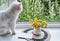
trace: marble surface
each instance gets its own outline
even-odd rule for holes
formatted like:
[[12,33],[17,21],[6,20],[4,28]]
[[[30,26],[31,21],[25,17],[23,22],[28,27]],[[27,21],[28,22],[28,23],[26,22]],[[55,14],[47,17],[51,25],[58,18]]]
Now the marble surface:
[[[31,34],[27,33],[28,34],[22,32],[26,29],[16,29],[16,35],[10,35],[4,36],[0,36],[0,41],[27,41],[23,39],[18,39],[19,35],[21,37],[31,38],[32,37]],[[50,41],[60,41],[60,28],[48,28],[44,30],[47,30],[51,33],[51,37]]]

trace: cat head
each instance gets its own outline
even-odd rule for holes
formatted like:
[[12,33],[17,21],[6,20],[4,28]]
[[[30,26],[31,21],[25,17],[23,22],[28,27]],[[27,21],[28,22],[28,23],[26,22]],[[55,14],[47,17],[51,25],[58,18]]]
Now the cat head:
[[21,12],[23,8],[22,4],[23,3],[19,2],[16,1],[12,3],[11,6],[12,11],[17,12]]

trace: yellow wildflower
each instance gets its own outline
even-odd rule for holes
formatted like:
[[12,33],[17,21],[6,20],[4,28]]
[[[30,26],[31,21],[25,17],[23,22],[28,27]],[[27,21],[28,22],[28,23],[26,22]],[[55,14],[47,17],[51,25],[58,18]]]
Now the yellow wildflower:
[[43,25],[43,28],[47,28],[47,25]]
[[43,23],[46,24],[48,23],[44,20]]
[[33,21],[32,19],[32,26],[36,29],[40,27],[41,26],[41,22],[42,20],[36,18],[35,17]]
[[31,23],[32,23],[32,26],[36,29],[40,27],[47,28],[47,22],[45,20],[43,21],[40,19],[34,18]]

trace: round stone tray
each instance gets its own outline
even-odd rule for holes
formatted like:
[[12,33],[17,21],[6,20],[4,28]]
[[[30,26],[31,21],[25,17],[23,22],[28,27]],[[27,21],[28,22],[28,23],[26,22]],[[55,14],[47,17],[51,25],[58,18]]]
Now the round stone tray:
[[[20,39],[24,39],[28,41],[50,41],[50,37],[51,37],[50,33],[45,30],[41,29],[41,30],[44,34],[43,38],[39,39],[31,38],[30,40],[30,38],[18,37]],[[34,29],[27,29],[23,31],[24,33],[28,33]]]

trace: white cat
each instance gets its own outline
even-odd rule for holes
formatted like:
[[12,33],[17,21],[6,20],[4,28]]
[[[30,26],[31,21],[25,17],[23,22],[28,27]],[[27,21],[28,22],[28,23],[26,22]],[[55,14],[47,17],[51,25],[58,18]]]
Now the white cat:
[[22,12],[23,6],[22,8],[22,4],[23,3],[19,2],[16,1],[12,3],[9,7],[9,8],[4,11],[0,11],[0,35],[4,35],[10,33],[10,29],[11,31],[13,36],[15,33],[16,21],[18,17],[18,15]]

